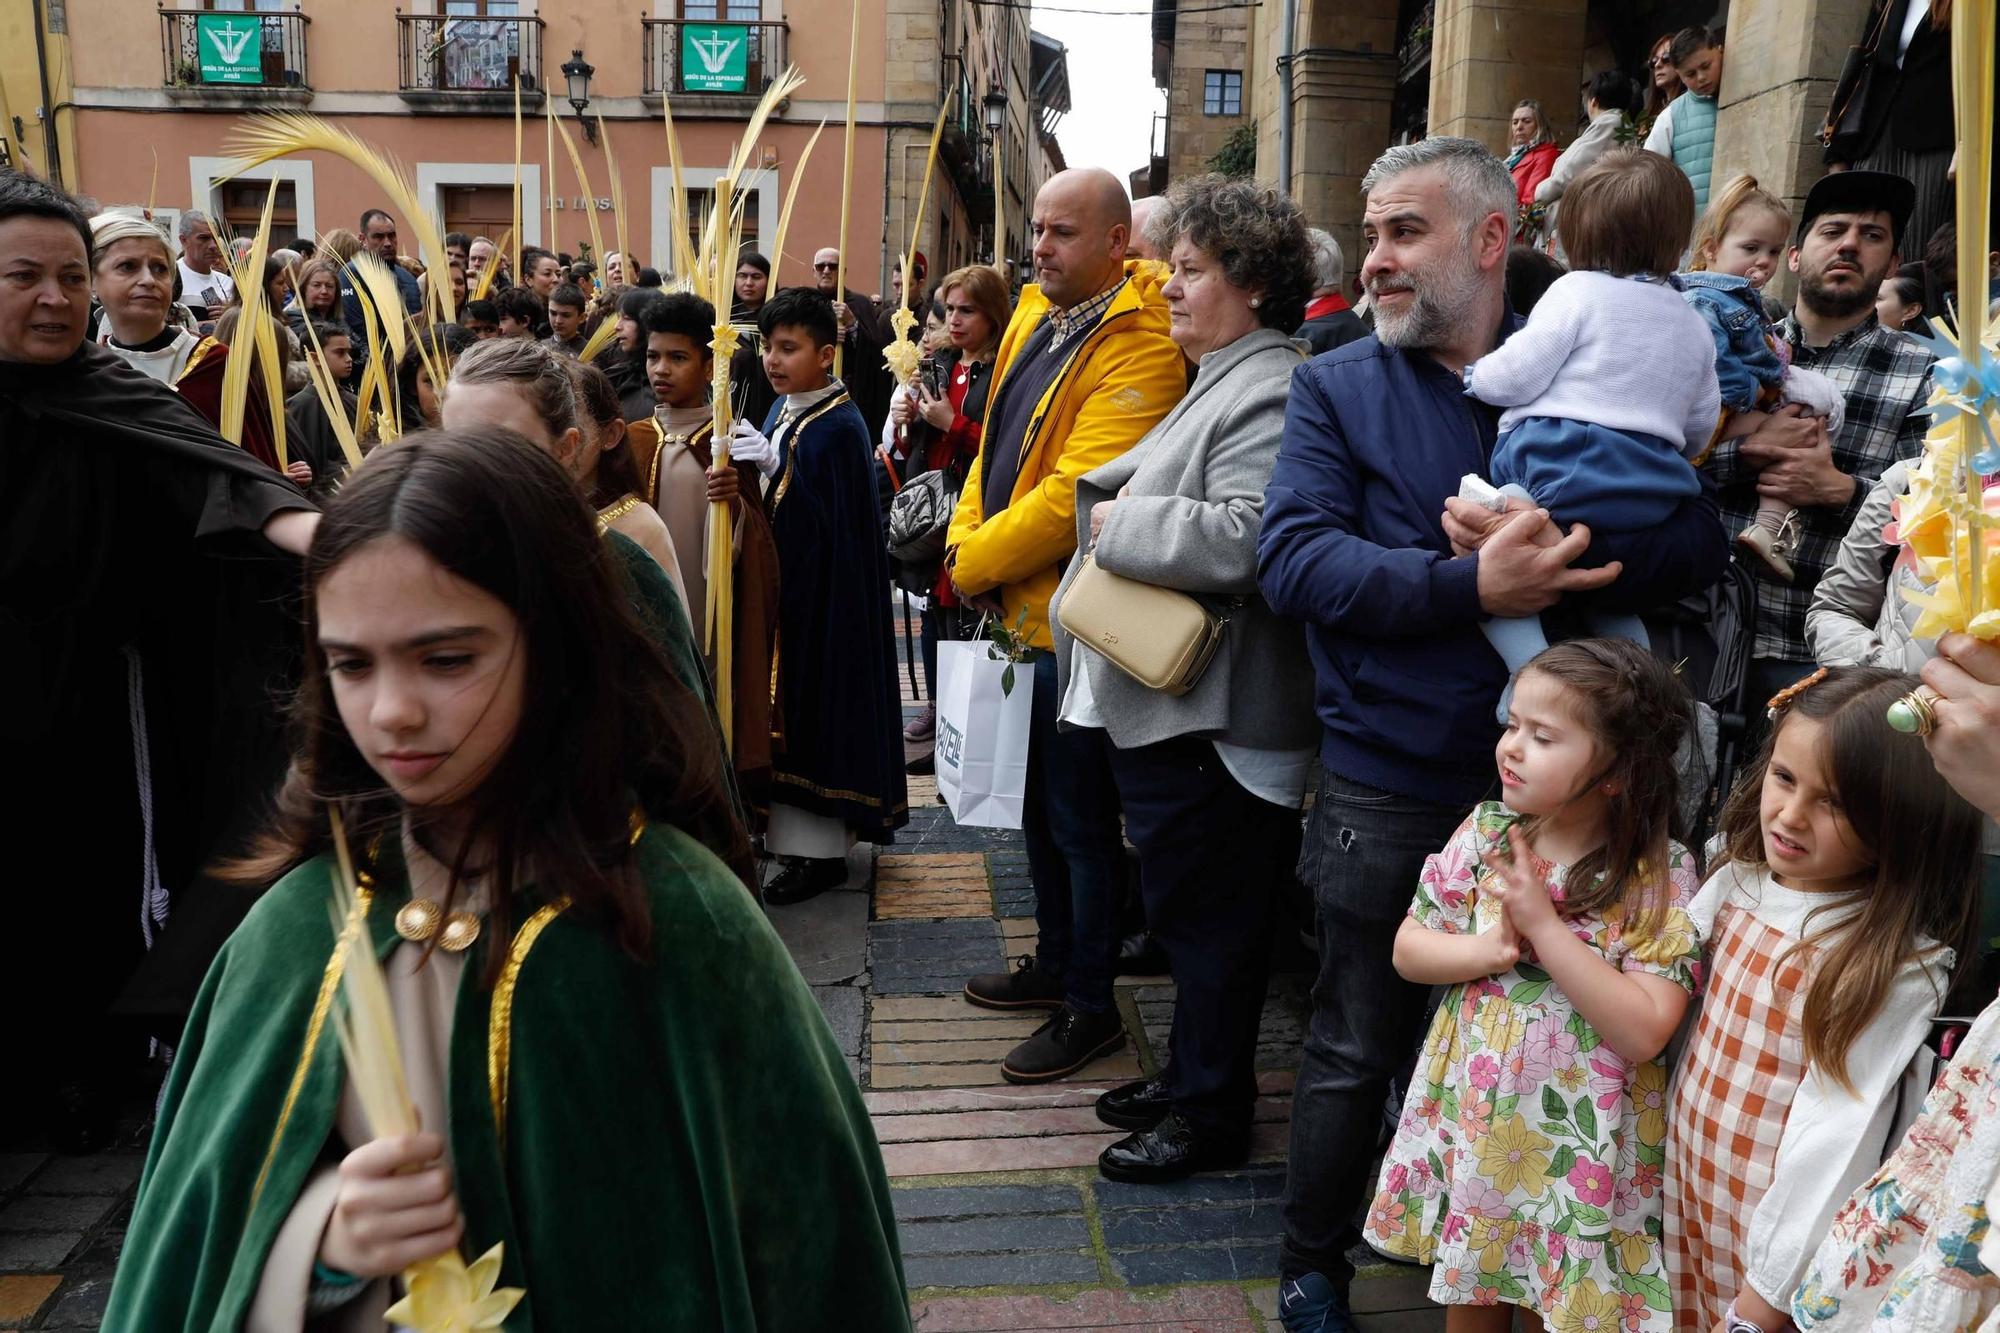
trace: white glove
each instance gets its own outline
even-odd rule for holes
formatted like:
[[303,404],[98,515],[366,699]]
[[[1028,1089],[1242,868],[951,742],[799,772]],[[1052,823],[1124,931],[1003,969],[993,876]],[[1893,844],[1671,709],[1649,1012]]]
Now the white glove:
[[731,425],[729,454],[732,463],[749,463],[755,465],[763,476],[769,478],[775,474],[778,464],[776,447],[755,427],[746,420],[739,418]]

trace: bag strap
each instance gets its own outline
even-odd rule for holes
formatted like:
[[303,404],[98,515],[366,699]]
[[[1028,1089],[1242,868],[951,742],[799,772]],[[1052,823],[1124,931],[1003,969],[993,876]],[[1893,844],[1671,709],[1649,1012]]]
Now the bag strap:
[[1861,44],[1850,48],[1849,56],[1835,90],[1835,98],[1824,119],[1818,136],[1823,147],[1829,147],[1851,108],[1854,99],[1867,81],[1863,73],[1875,60],[1888,27],[1889,17],[1894,8],[1893,0],[1883,0],[1874,25]]

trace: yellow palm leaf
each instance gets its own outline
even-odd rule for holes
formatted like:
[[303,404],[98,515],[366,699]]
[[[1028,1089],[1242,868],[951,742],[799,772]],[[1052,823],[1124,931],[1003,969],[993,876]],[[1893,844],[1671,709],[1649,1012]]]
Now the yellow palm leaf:
[[783,261],[785,244],[793,211],[808,162],[827,122],[822,120],[808,140],[794,167],[792,179],[787,188],[769,257],[773,266],[772,283],[776,283]]
[[689,234],[689,216],[683,174],[682,158],[672,115],[670,94],[662,94],[663,123],[670,168],[671,183],[668,201],[670,248],[669,259],[676,275],[684,284],[693,280],[696,265],[693,244]]
[[[384,192],[393,208],[404,216],[419,241],[419,253],[426,270],[442,273],[448,269],[448,258],[435,222],[398,163],[359,140],[350,132],[307,113],[277,112],[248,117],[232,134],[224,146],[240,158],[229,170],[232,175],[277,159],[308,151],[326,152],[342,158],[363,171]],[[448,283],[434,283],[446,321],[455,320],[455,307]]]
[[[637,271],[629,248],[626,205],[621,176],[609,132],[601,113],[597,117],[599,138],[603,145],[610,187],[616,240],[625,276],[622,285],[637,285],[632,281]],[[605,274],[607,284],[609,280],[608,270]],[[600,256],[600,263],[608,257]]]
[[355,426],[348,418],[338,385],[324,365],[322,348],[311,318],[303,321],[312,355],[307,358],[308,377],[351,470],[360,466],[362,461]]
[[[242,445],[253,358],[257,355],[257,323],[262,319],[266,295],[262,279],[268,248],[271,221],[279,182],[275,177],[270,183],[257,232],[251,248],[234,275],[241,301],[235,344],[225,365],[221,397],[220,433],[233,444]],[[272,417],[283,415],[283,397],[270,404]],[[281,469],[287,461],[281,451],[278,456]]]
[[593,257],[601,265],[605,254],[595,204],[595,197],[581,158],[570,132],[551,111],[551,119],[560,137],[571,163],[580,188],[584,196],[586,219],[591,236]]

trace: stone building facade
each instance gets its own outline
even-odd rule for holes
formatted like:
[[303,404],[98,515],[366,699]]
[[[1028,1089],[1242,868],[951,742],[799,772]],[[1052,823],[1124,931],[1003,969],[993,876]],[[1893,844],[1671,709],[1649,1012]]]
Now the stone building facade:
[[[721,174],[767,82],[790,63],[807,81],[768,122],[750,158],[760,171],[746,213],[746,239],[769,239],[814,127],[826,123],[803,177],[778,281],[810,282],[810,254],[838,237],[848,73],[848,11],[787,0],[499,0],[354,4],[353,0],[173,0],[139,9],[136,0],[0,0],[0,154],[102,204],[149,204],[170,220],[190,207],[253,227],[270,178],[281,180],[276,229],[282,235],[356,227],[362,206],[387,202],[356,168],[318,153],[278,162],[227,182],[229,136],[246,113],[279,109],[312,112],[401,160],[441,225],[498,235],[511,221],[514,77],[524,82],[523,242],[575,252],[590,240],[587,214],[596,212],[606,249],[616,247],[607,151],[594,140],[600,115],[626,194],[625,231],[633,251],[663,269],[671,252],[661,102],[670,99],[692,196]],[[936,277],[952,266],[1025,250],[1026,205],[1059,152],[1046,141],[1057,94],[1067,110],[1067,76],[1053,77],[1023,9],[952,0],[860,0],[854,168],[848,234],[849,286],[883,291],[893,258],[909,244],[931,130],[947,92],[954,102],[919,239]],[[257,25],[234,67],[218,67],[201,40],[219,19]],[[548,149],[543,107],[551,104],[578,141],[591,188],[582,189],[561,145]],[[572,111],[562,66],[579,59],[592,67],[585,118]],[[994,176],[1001,178],[1010,241],[994,238]],[[1006,100],[1001,134],[988,135],[984,102],[995,91]],[[722,59],[719,76],[696,57]]]
[[[1823,172],[1816,135],[1848,48],[1861,38],[1869,0],[1298,0],[1288,58],[1283,0],[1268,0],[1248,13],[1245,111],[1256,127],[1257,176],[1285,183],[1313,219],[1340,239],[1354,272],[1360,256],[1361,176],[1384,147],[1429,133],[1467,135],[1505,152],[1509,112],[1523,98],[1539,99],[1564,144],[1582,127],[1580,86],[1593,72],[1614,67],[1641,77],[1654,39],[1696,23],[1724,28],[1727,52],[1714,163],[1717,180],[1744,170],[1796,206]],[[1199,63],[1176,48],[1183,32],[1204,43],[1212,15],[1176,12],[1176,0],[1154,0],[1155,78],[1178,95],[1180,70]],[[1293,122],[1289,164],[1280,161],[1282,69],[1289,65]],[[1200,169],[1194,153],[1170,149],[1164,177]],[[1186,123],[1178,101],[1172,117]]]
[[1169,180],[1210,170],[1210,162],[1239,130],[1256,125],[1253,85],[1268,62],[1258,57],[1252,18],[1257,8],[1194,4],[1185,12],[1156,10],[1156,34],[1162,14],[1171,24],[1170,40],[1154,42],[1153,81],[1167,94],[1165,159]]

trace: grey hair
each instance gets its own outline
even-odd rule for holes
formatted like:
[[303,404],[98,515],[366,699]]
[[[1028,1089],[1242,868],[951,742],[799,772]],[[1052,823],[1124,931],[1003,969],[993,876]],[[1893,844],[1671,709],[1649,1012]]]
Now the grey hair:
[[1312,250],[1315,274],[1314,295],[1343,291],[1345,284],[1346,272],[1344,256],[1337,239],[1323,229],[1309,228],[1308,235]]
[[555,438],[579,425],[578,401],[573,381],[558,355],[537,341],[521,338],[500,338],[476,342],[462,353],[452,367],[448,385],[506,383],[517,385]]
[[180,216],[177,228],[177,235],[184,243],[194,232],[197,226],[208,226],[213,231],[209,217],[203,212],[196,210],[189,210]]
[[1415,169],[1436,168],[1445,180],[1445,195],[1459,222],[1462,235],[1468,237],[1487,216],[1497,213],[1508,219],[1510,230],[1518,205],[1518,191],[1504,163],[1479,142],[1465,137],[1434,137],[1386,149],[1371,166],[1360,184],[1364,195],[1378,186]]
[[1146,239],[1163,258],[1184,238],[1216,260],[1232,286],[1262,291],[1257,314],[1263,326],[1291,330],[1300,325],[1313,285],[1313,256],[1303,213],[1295,201],[1274,188],[1251,179],[1212,173],[1178,180],[1169,187],[1147,224]]
[[1555,142],[1557,136],[1539,100],[1527,97],[1516,104],[1513,110],[1528,109],[1534,114],[1536,128],[1534,136],[1530,141],[1530,146]]

